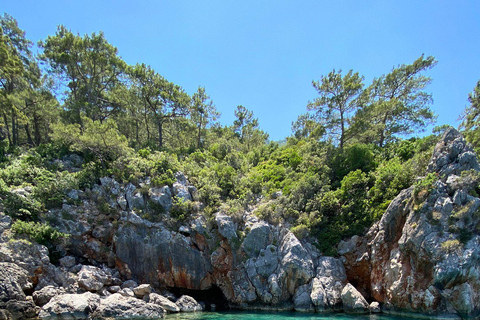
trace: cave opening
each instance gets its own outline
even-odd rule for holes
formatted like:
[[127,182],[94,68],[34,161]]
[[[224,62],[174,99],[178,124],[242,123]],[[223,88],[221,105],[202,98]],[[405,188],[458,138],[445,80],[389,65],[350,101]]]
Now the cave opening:
[[[176,287],[172,288],[169,288],[169,291],[178,297],[184,295],[188,295],[192,297],[200,303],[203,302],[205,305],[205,311],[217,311],[228,310],[229,308],[228,302],[223,293],[221,289],[218,286],[214,285],[212,287],[206,290],[196,290],[180,288]],[[214,306],[212,309],[212,305]]]

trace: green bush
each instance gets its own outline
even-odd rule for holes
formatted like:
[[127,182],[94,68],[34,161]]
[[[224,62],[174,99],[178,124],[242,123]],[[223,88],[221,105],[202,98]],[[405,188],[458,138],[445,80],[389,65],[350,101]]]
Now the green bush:
[[50,245],[57,240],[63,238],[68,238],[69,235],[60,232],[54,228],[47,224],[38,222],[28,222],[17,220],[12,226],[12,230],[17,234],[25,235],[31,240],[35,241],[40,244],[45,245]]

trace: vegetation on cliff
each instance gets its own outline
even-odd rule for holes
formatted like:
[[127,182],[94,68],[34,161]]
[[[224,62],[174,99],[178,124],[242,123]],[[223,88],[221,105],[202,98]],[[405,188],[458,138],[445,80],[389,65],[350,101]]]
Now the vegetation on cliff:
[[[334,245],[343,238],[362,233],[381,217],[389,204],[400,191],[413,184],[416,176],[423,176],[434,145],[446,127],[438,127],[431,136],[402,139],[425,128],[436,119],[431,108],[432,98],[424,89],[431,80],[422,73],[436,64],[435,58],[421,56],[411,64],[400,65],[366,85],[362,76],[351,70],[347,73],[335,70],[312,83],[319,95],[307,105],[307,111],[292,124],[293,134],[281,143],[269,141],[251,110],[239,105],[234,112],[236,119],[231,126],[222,126],[216,121],[220,115],[203,87],[191,96],[145,64],[127,65],[102,33],[80,36],[60,25],[55,34],[40,42],[40,55],[33,55],[31,43],[12,17],[6,14],[0,20],[0,195],[4,212],[18,220],[36,222],[46,210],[76,201],[66,195],[71,190],[88,190],[104,176],[111,176],[117,181],[137,185],[148,177],[154,187],[173,185],[176,171],[183,171],[197,190],[203,207],[199,208],[188,202],[176,202],[172,210],[173,217],[184,221],[194,209],[209,217],[218,210],[233,214],[255,205],[258,216],[272,223],[288,223],[298,237],[312,237],[324,253],[334,253]],[[478,147],[478,85],[469,98],[471,105],[466,110],[464,126],[467,137]],[[48,241],[59,236],[45,226]],[[30,225],[17,223],[19,233]],[[151,205],[144,214],[148,217],[148,210],[163,210]],[[108,214],[108,205],[101,209]]]

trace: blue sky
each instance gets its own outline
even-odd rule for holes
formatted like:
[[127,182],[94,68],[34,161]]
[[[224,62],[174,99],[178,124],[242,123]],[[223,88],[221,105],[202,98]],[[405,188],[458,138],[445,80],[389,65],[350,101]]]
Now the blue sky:
[[426,73],[434,80],[425,90],[433,94],[434,102],[432,108],[438,116],[437,125],[446,124],[458,126],[458,119],[467,104],[467,97],[480,78],[480,1],[345,1],[246,1],[219,0],[215,1],[114,1],[0,0],[0,11],[12,15],[27,33],[27,37],[35,42],[55,33],[57,25],[63,24],[74,32],[82,34],[103,31],[108,41],[117,47],[120,55],[128,64],[147,63],[169,80],[183,87],[188,93],[193,94],[199,86],[204,86],[222,115],[220,119],[223,125],[233,124],[235,107],[240,104],[253,111],[262,129],[269,133],[271,140],[281,140],[291,134],[291,123],[306,110],[306,104],[317,96],[310,82],[318,79],[333,69],[354,70],[365,76],[367,86],[375,77],[389,72],[394,66],[411,63],[423,53],[427,56],[432,55],[438,60],[437,66]]

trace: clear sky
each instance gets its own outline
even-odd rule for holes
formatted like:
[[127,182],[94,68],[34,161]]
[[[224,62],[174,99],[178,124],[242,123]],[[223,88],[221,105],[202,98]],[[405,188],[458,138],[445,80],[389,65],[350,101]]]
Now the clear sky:
[[467,104],[467,97],[480,78],[480,1],[417,1],[363,1],[241,0],[176,1],[88,0],[75,1],[63,0],[0,0],[0,11],[12,15],[26,32],[28,38],[35,42],[55,33],[57,25],[62,24],[76,33],[82,34],[103,31],[108,41],[118,48],[120,56],[129,64],[147,63],[167,79],[183,87],[190,95],[203,85],[222,115],[220,119],[223,125],[233,124],[235,107],[240,104],[253,111],[262,129],[269,133],[271,140],[280,140],[291,135],[291,124],[299,114],[304,113],[308,102],[317,96],[310,82],[318,79],[333,69],[354,70],[365,76],[367,86],[376,77],[389,73],[394,66],[411,63],[423,53],[427,56],[432,55],[438,60],[437,66],[426,73],[434,80],[425,90],[433,94],[434,102],[432,108],[438,116],[437,125],[446,124],[458,126],[458,119]]

